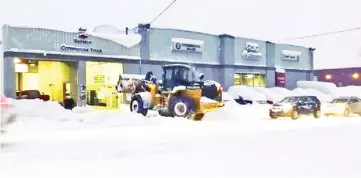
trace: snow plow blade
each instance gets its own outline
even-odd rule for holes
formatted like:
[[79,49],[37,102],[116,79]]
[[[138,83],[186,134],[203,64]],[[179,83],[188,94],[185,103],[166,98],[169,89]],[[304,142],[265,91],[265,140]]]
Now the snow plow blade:
[[193,113],[188,116],[188,119],[192,119],[193,120],[198,121],[202,120],[205,114],[205,113],[215,110],[224,106],[224,103],[220,102],[215,102],[217,103],[201,103],[200,111]]

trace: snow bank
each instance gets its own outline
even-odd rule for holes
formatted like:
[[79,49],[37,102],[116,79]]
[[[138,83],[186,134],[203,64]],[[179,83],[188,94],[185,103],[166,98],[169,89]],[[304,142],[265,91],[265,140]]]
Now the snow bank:
[[306,89],[309,88],[318,90],[326,94],[328,94],[332,95],[337,93],[336,88],[338,87],[333,83],[328,82],[310,81],[297,81],[297,87],[300,88]]
[[238,99],[239,97],[243,97],[244,100],[248,100],[254,102],[252,103],[256,103],[259,101],[266,102],[267,100],[266,96],[263,94],[259,92],[258,92],[252,88],[244,86],[237,85],[235,86],[231,86],[228,90],[227,92],[231,95],[234,97],[232,98]]
[[284,97],[284,95],[274,92],[272,92],[269,88],[261,87],[255,87],[254,90],[263,94],[266,96],[267,100],[274,102],[277,102],[283,99]]
[[20,116],[27,117],[38,117],[59,118],[70,118],[74,117],[74,113],[70,110],[67,110],[62,107],[58,102],[52,101],[45,101],[37,99],[31,100],[19,100],[9,99],[9,102],[15,106],[16,113]]
[[271,91],[280,95],[284,96],[284,97],[288,96],[292,96],[292,92],[289,90],[285,88],[279,87],[274,87],[270,88]]
[[338,87],[333,91],[332,96],[335,97],[350,96],[354,96],[361,97],[361,87],[359,86],[348,86],[344,87]]
[[297,88],[291,91],[292,92],[292,96],[314,96],[308,92],[304,89],[301,88]]
[[317,97],[322,103],[329,102],[333,100],[333,97],[331,95],[323,93],[320,91],[315,89],[309,88],[304,89],[309,93],[314,96],[318,96]]

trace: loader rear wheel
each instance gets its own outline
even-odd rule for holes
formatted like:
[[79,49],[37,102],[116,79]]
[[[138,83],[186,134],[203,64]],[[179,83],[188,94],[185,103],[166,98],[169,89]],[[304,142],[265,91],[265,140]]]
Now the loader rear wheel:
[[131,99],[130,108],[131,112],[134,112],[142,114],[144,116],[146,116],[148,111],[148,109],[145,109],[143,106],[143,102],[141,98],[136,96],[135,97]]
[[186,117],[190,115],[194,110],[194,105],[191,99],[188,99],[190,98],[179,96],[181,97],[174,97],[170,98],[169,103],[169,110],[174,116],[181,117]]

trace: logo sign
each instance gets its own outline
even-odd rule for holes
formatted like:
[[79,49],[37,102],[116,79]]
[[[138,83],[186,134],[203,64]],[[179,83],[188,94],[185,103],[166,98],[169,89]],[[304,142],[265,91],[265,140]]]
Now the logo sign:
[[103,75],[98,75],[94,76],[94,83],[98,83],[103,84],[105,81],[105,76]]
[[283,60],[295,61],[299,61],[300,60],[301,52],[297,51],[283,50],[282,51],[282,56]]
[[285,72],[283,71],[276,71],[275,74],[275,85],[278,87],[285,87]]
[[246,42],[244,49],[242,53],[242,57],[243,59],[252,60],[261,60],[262,58],[262,54],[259,49],[259,45],[256,43]]
[[78,34],[78,38],[75,38],[73,41],[74,43],[79,44],[92,44],[92,41],[88,40],[87,39],[89,35],[87,33],[83,32],[82,32]]
[[172,49],[173,51],[177,51],[194,52],[201,53],[203,52],[203,48],[204,42],[199,40],[186,39],[180,38],[172,38]]

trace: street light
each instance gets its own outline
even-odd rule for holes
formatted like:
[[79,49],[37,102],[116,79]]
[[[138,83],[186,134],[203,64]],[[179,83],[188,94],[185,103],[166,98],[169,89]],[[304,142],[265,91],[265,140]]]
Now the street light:
[[353,79],[358,79],[359,78],[359,74],[358,73],[354,73],[352,76]]
[[324,77],[328,80],[329,80],[333,77],[329,74],[328,74]]

